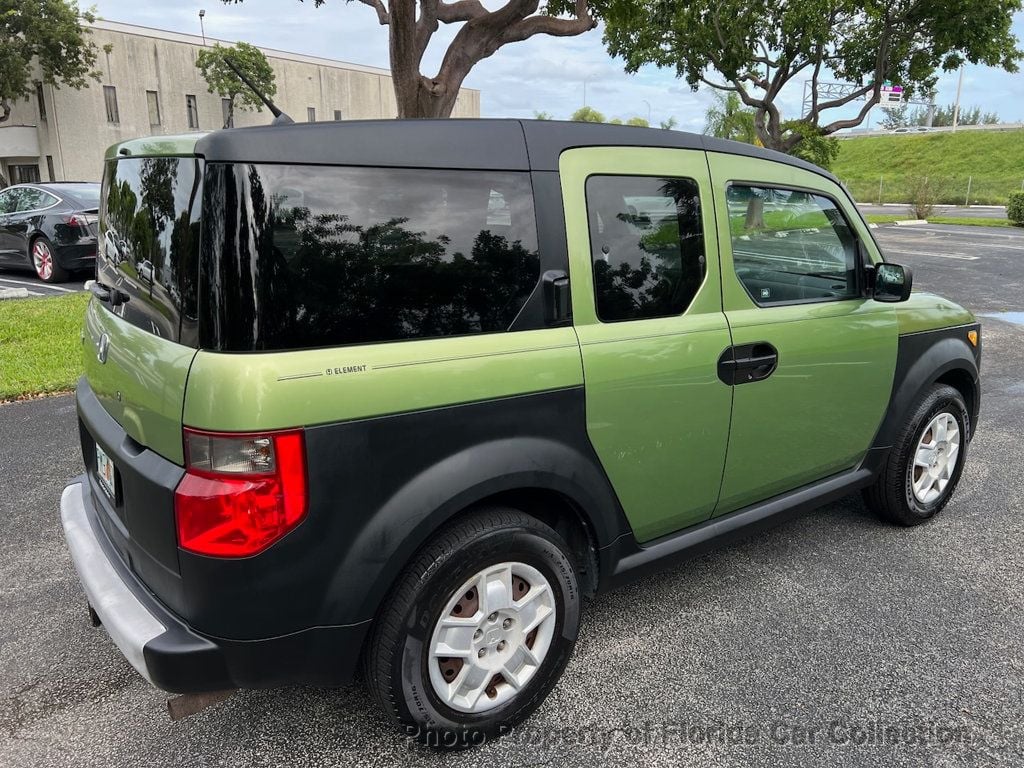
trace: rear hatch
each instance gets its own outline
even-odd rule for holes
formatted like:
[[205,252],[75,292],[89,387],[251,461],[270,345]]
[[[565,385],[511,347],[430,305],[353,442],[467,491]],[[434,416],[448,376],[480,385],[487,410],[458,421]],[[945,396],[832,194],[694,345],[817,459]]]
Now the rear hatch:
[[106,162],[99,211],[97,277],[104,299],[94,296],[87,309],[83,335],[85,375],[79,385],[78,400],[83,456],[97,518],[120,557],[158,597],[174,609],[180,605],[181,593],[174,521],[173,492],[183,473],[182,412],[189,367],[196,352],[196,281],[198,259],[202,164],[196,157],[119,157]]

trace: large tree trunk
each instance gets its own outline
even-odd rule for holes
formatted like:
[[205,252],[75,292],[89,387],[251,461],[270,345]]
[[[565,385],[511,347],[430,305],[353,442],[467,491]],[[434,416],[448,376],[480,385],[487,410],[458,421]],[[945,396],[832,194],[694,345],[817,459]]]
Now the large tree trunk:
[[11,103],[7,100],[0,100],[0,123],[4,122],[9,119],[12,109]]
[[417,71],[411,78],[393,78],[399,118],[449,118],[454,108],[461,84],[448,85],[439,80],[432,80],[422,76]]

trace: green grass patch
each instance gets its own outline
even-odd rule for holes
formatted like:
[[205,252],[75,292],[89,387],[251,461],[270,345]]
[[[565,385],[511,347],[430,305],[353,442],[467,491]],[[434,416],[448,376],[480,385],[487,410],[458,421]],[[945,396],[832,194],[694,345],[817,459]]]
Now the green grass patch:
[[[993,218],[942,216],[932,216],[927,219],[928,223],[955,225],[991,227],[1008,227],[1013,226],[1007,219]],[[868,223],[881,224],[891,224],[897,221],[911,220],[911,215],[875,214],[867,214],[865,217]]]
[[840,153],[832,168],[833,173],[843,181],[859,202],[879,202],[879,179],[882,183],[882,202],[910,202],[910,180],[916,177],[927,177],[938,182],[941,192],[938,202],[961,205],[968,201],[973,204],[1006,204],[1009,194],[1021,190],[1024,183],[1024,130],[1009,131],[969,131],[851,138],[840,141]]
[[90,297],[86,292],[57,297],[5,300],[0,302],[0,400],[31,394],[71,390],[81,373],[81,349],[80,336],[85,308]]

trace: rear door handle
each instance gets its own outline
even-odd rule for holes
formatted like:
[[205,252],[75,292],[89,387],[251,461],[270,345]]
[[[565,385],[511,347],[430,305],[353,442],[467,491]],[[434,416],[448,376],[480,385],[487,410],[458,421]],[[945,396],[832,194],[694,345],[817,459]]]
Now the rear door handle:
[[776,370],[778,363],[778,352],[769,342],[757,342],[756,343],[729,347],[723,352],[718,361],[717,369],[719,378],[728,385],[736,385],[755,382],[768,378]]

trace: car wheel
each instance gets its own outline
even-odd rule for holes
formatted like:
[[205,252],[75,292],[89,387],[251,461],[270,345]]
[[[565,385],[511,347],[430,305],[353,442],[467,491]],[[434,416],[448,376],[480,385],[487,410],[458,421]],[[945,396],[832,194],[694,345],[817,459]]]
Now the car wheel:
[[907,526],[922,524],[939,512],[948,502],[960,479],[971,434],[970,419],[964,399],[959,391],[947,385],[934,385],[918,404],[895,442],[884,468],[874,484],[865,491],[864,497],[869,508],[892,522]]
[[31,242],[30,253],[32,265],[39,279],[47,283],[56,283],[66,281],[69,274],[57,263],[52,244],[47,238],[40,236]]
[[496,509],[477,513],[451,526],[429,543],[403,573],[378,617],[363,661],[368,688],[395,723],[416,740],[441,749],[461,749],[483,743],[520,723],[540,704],[558,680],[572,652],[579,628],[580,596],[577,577],[565,543],[552,528],[514,509]]

